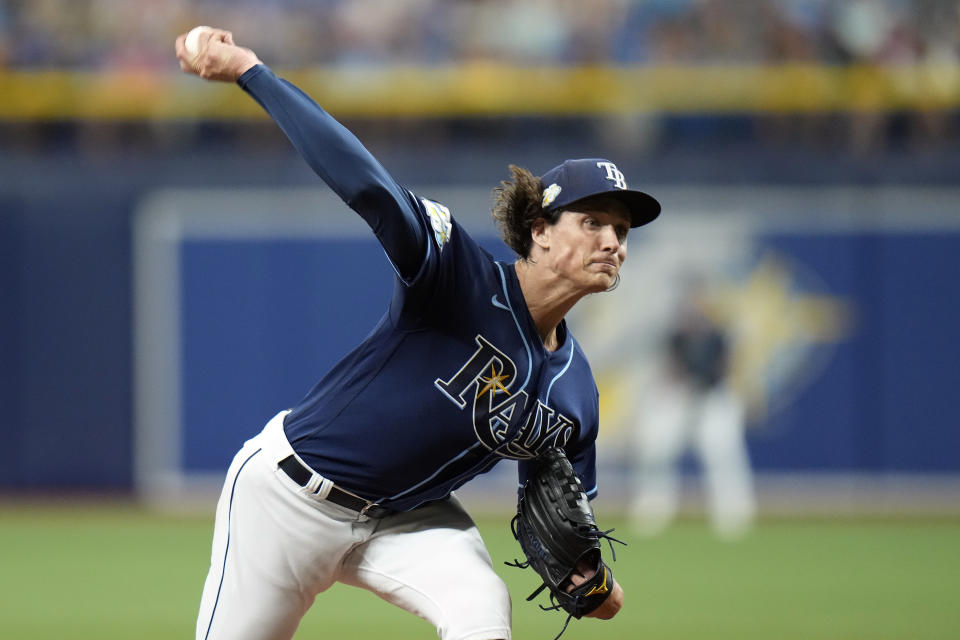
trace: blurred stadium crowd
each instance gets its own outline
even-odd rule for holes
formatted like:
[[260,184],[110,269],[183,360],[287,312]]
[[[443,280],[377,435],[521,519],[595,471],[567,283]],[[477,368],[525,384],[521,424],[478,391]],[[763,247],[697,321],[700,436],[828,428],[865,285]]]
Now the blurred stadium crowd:
[[[663,152],[664,145],[749,144],[779,149],[806,148],[818,152],[849,151],[860,157],[888,151],[948,150],[960,139],[960,0],[111,0],[0,0],[0,86],[6,81],[8,114],[0,118],[0,139],[36,145],[37,131],[54,121],[76,123],[75,131],[88,131],[86,96],[76,97],[87,86],[105,102],[121,105],[137,97],[128,80],[99,87],[97,75],[133,74],[138,88],[163,92],[171,77],[179,75],[172,51],[173,37],[198,24],[223,26],[280,72],[332,71],[364,79],[364,72],[403,65],[415,71],[415,82],[432,83],[430,72],[454,69],[510,68],[513,81],[494,76],[499,85],[512,87],[513,105],[524,99],[520,79],[526,69],[544,66],[567,73],[567,80],[583,69],[632,73],[618,85],[624,94],[663,97],[653,109],[638,106],[623,119],[587,106],[585,119],[611,142],[638,152]],[[417,91],[409,80],[377,103],[393,104]],[[474,102],[484,104],[489,85],[466,85]],[[150,106],[135,115],[116,118],[115,123],[151,120]],[[63,105],[33,121],[30,108]],[[111,117],[93,112],[101,138]],[[25,119],[35,124],[27,138],[15,124]],[[758,92],[779,102],[758,104],[752,96]],[[74,77],[46,71],[80,72]],[[577,96],[563,104],[586,103]],[[434,117],[433,134],[443,129]],[[483,120],[487,136],[493,121]],[[562,122],[568,137],[570,120]]]
[[856,63],[905,64],[927,61],[955,63],[960,55],[960,2],[953,0],[589,0],[250,0],[6,0],[0,4],[0,68],[32,70],[49,68],[86,69],[169,68],[172,35],[197,24],[223,25],[233,30],[239,41],[254,44],[261,56],[275,66],[293,66],[401,63],[433,65],[479,60],[570,65],[593,63],[624,65],[675,63],[755,63],[773,61],[804,61],[828,64]]

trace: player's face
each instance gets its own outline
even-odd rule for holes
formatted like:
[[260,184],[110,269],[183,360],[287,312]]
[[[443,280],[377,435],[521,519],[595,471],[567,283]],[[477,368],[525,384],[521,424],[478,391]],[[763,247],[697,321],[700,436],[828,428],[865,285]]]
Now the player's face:
[[614,284],[617,275],[627,255],[627,237],[630,227],[630,216],[625,206],[616,201],[604,201],[598,204],[577,206],[564,212],[555,224],[545,230],[549,235],[550,248],[549,257],[554,272],[586,292],[599,292],[607,289]]

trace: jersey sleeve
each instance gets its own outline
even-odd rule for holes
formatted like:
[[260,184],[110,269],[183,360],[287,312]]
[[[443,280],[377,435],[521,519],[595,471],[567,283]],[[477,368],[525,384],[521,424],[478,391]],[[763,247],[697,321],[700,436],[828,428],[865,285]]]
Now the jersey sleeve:
[[587,496],[590,500],[594,499],[598,494],[598,487],[596,471],[596,450],[595,443],[591,443],[590,445],[571,458],[571,463],[582,483]]
[[264,65],[257,65],[243,74],[237,81],[238,85],[259,103],[287,136],[295,148],[313,170],[342,200],[362,217],[372,229],[402,278],[408,279],[417,273],[427,250],[427,234],[419,218],[419,205],[412,193],[400,185],[360,142],[355,136],[300,89],[276,75]]

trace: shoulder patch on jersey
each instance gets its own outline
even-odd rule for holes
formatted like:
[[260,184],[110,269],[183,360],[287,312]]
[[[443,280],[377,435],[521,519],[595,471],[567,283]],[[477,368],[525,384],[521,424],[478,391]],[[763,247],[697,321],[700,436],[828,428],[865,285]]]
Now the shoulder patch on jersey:
[[439,203],[421,197],[421,201],[430,220],[435,240],[439,249],[442,250],[445,244],[449,241],[452,230],[452,221],[449,209],[445,206]]

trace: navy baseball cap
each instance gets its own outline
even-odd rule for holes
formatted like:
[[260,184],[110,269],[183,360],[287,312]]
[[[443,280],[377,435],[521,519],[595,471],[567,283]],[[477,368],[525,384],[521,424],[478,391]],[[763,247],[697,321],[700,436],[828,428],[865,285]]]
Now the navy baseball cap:
[[640,191],[628,189],[624,175],[613,162],[600,158],[569,159],[541,176],[544,187],[542,206],[545,212],[551,212],[563,209],[576,202],[592,196],[609,196],[621,201],[627,207],[631,217],[631,227],[637,227],[648,223],[657,218],[661,210],[660,203],[651,196]]

